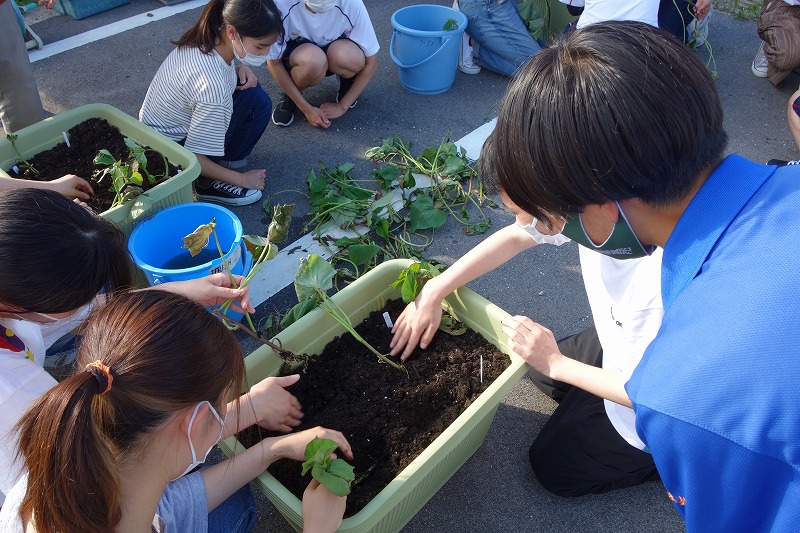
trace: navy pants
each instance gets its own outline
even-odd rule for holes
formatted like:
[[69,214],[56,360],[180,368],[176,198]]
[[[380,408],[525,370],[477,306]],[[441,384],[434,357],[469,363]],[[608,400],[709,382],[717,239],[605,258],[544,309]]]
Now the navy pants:
[[225,154],[221,156],[207,156],[214,162],[224,161],[233,162],[245,159],[250,155],[266,128],[271,116],[272,104],[270,97],[258,83],[256,86],[245,90],[236,90],[233,95],[233,111],[225,138]]

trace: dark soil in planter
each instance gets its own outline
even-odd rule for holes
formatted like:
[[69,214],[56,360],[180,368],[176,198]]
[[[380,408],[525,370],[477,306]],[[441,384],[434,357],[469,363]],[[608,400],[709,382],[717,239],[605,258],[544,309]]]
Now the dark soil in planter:
[[[469,330],[465,335],[452,336],[439,331],[428,350],[418,350],[406,364],[408,375],[382,363],[350,335],[346,334],[329,343],[321,356],[310,362],[298,382],[289,389],[301,402],[305,416],[299,430],[320,425],[341,431],[353,447],[356,479],[347,501],[346,517],[355,514],[369,502],[462,413],[509,365],[509,358],[475,332]],[[300,500],[311,476],[300,477],[301,464],[293,461],[278,461],[268,470]],[[380,312],[373,312],[356,330],[379,350],[387,352],[391,335]],[[240,441],[248,447],[267,434],[251,428],[239,435]],[[397,317],[405,306],[402,301],[392,301],[387,306],[390,316]],[[483,382],[479,381],[481,354],[483,358]]]
[[[37,154],[28,160],[39,173],[38,175],[27,168],[19,177],[26,179],[44,181],[52,181],[68,174],[74,174],[83,178],[90,182],[95,194],[87,203],[98,213],[109,209],[116,194],[110,190],[110,177],[105,177],[103,184],[97,184],[92,179],[93,172],[98,168],[93,163],[94,159],[102,149],[106,149],[118,160],[126,160],[129,154],[129,150],[120,131],[103,119],[91,118],[71,128],[67,133],[70,143],[70,148],[63,142],[48,150]],[[152,175],[164,175],[164,160],[158,152],[148,148],[146,152],[147,162],[147,171]],[[175,176],[180,169],[170,164],[167,176]],[[152,188],[146,179],[142,189]],[[8,174],[13,176],[13,171]]]

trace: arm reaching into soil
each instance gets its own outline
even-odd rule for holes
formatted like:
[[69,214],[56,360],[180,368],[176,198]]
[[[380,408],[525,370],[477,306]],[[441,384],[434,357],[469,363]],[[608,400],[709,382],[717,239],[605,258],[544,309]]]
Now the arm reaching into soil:
[[60,193],[69,198],[81,200],[88,200],[94,193],[93,189],[87,181],[73,174],[69,174],[52,181],[38,181],[4,177],[0,176],[0,190],[5,190],[25,188],[49,189]]
[[[208,510],[210,512],[236,491],[266,470],[274,462],[280,459],[290,459],[303,462],[306,445],[315,437],[330,439],[336,442],[340,450],[346,458],[352,460],[353,456],[350,444],[340,432],[321,427],[316,427],[302,432],[265,439],[231,459],[219,463],[201,471],[206,490]],[[330,517],[326,518],[332,522],[338,517]]]
[[509,337],[509,347],[526,361],[531,367],[552,379],[573,385],[595,395],[627,407],[632,406],[624,387],[626,380],[622,373],[602,369],[571,359],[560,352],[552,332],[527,317],[515,316],[503,322],[503,332]]
[[498,231],[480,243],[442,273],[427,282],[414,302],[411,302],[396,320],[393,328],[390,355],[402,353],[401,360],[406,361],[418,344],[423,349],[429,345],[438,328],[442,313],[441,303],[444,298],[456,289],[503,264],[521,252],[538,244],[518,224],[512,224]]

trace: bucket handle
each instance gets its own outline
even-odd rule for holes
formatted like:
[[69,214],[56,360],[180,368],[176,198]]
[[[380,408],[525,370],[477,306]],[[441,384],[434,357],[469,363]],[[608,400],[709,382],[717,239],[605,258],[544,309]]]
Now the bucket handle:
[[[441,52],[452,37],[451,35],[441,36],[442,42],[440,48],[438,49],[432,54],[418,63],[411,65],[404,64],[396,55],[394,51],[397,32],[396,29],[391,36],[389,51],[392,61],[399,67],[405,69],[411,69],[419,67],[432,60]],[[460,38],[460,32],[459,35],[459,40]]]

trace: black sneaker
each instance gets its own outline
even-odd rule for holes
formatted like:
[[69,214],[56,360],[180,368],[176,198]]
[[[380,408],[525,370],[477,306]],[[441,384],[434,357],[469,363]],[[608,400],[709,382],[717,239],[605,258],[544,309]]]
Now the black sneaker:
[[261,199],[262,195],[261,191],[254,189],[249,189],[222,182],[218,180],[214,180],[209,186],[203,187],[196,183],[195,186],[196,195],[199,200],[234,206],[242,206],[249,205],[256,202]]
[[297,106],[292,99],[285,94],[284,93],[279,103],[272,112],[272,122],[276,125],[286,127],[292,125],[294,118],[294,113],[297,108]]
[[[354,81],[355,77],[351,78],[343,78],[337,75],[340,83],[339,88],[336,99],[337,104],[346,94],[352,86]],[[351,110],[355,107],[358,102],[358,97],[349,107]]]
[[776,159],[772,159],[767,162],[767,165],[773,165],[779,167],[781,167],[789,165],[800,165],[800,161],[796,160],[790,161]]

